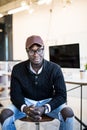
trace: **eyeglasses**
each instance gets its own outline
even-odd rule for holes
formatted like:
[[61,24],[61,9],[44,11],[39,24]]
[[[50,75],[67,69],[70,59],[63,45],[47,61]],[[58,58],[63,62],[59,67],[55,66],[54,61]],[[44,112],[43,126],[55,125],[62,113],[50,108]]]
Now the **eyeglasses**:
[[37,50],[27,49],[27,51],[29,54],[30,55],[34,55],[36,52],[39,56],[40,55],[43,53],[44,47],[38,49]]

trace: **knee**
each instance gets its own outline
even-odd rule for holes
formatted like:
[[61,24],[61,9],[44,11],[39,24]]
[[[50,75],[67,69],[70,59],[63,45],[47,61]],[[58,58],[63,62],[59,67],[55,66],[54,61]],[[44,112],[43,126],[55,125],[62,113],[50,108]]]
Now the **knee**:
[[3,124],[5,120],[9,117],[13,115],[13,112],[9,109],[4,109],[3,111],[2,109],[0,116],[0,120],[1,124]]
[[74,114],[73,110],[69,107],[66,107],[61,110],[61,114],[65,122],[66,118],[68,118],[75,116],[74,115]]

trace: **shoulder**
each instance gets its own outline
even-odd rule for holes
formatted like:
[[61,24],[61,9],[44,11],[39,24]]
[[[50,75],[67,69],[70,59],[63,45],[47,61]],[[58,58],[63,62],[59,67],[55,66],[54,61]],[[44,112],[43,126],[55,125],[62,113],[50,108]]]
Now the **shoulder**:
[[60,65],[59,65],[55,63],[50,61],[44,60],[44,67],[46,71],[51,72],[57,72],[61,71],[61,69]]
[[44,60],[44,64],[46,67],[55,68],[61,68],[60,65],[59,65],[55,63],[50,61]]
[[18,71],[22,70],[28,66],[29,64],[29,60],[25,60],[27,61],[22,61],[13,66],[13,71]]
[[62,69],[61,69],[60,65],[57,64],[53,62],[45,60],[44,63],[44,71],[46,74],[47,75],[51,78],[55,79],[54,80],[59,77],[63,77]]

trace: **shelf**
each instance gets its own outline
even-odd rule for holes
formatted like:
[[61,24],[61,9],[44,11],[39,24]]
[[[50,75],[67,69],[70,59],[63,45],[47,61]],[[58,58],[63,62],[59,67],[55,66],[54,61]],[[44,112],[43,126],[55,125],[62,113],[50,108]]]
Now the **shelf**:
[[9,90],[10,86],[11,73],[14,65],[20,62],[19,60],[16,61],[0,61],[0,100],[5,99],[3,100],[7,99],[8,96],[9,98],[9,92],[10,88]]

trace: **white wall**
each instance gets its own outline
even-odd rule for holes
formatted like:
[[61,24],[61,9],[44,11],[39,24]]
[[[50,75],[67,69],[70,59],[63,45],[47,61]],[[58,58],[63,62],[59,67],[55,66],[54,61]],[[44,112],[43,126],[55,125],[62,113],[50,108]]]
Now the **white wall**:
[[[37,6],[33,7],[35,8],[35,12],[31,15],[28,11],[24,11],[13,15],[13,51],[14,60],[16,59],[25,60],[27,57],[25,49],[25,41],[27,37],[33,34],[37,34],[41,36],[44,40],[45,44],[45,58],[48,59],[49,59],[49,57],[48,46],[54,44],[65,44],[76,43],[80,43],[80,56],[82,60],[87,60],[87,37],[87,0],[73,0],[72,4],[71,5],[64,8],[62,2],[61,4],[59,0],[54,0],[52,4],[48,6],[48,5]],[[50,12],[50,9],[52,9],[52,12]]]

